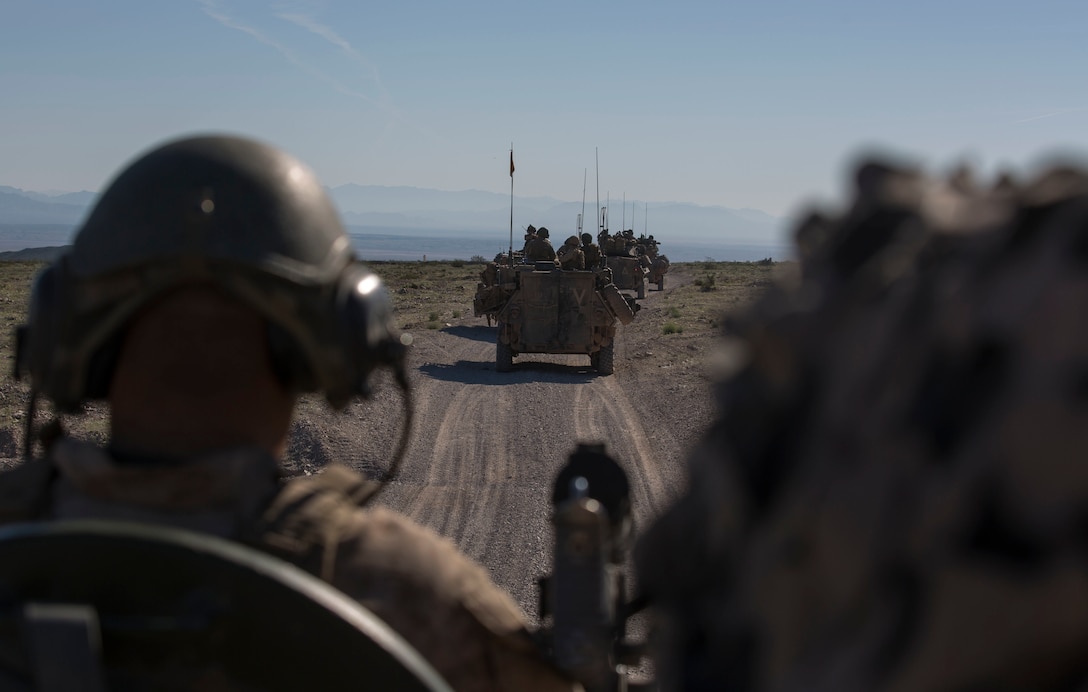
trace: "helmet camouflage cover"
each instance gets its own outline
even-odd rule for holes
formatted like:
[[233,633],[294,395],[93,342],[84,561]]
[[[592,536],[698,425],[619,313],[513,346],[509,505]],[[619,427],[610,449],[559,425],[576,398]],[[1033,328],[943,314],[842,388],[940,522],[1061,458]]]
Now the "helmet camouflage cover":
[[1084,536],[1088,491],[1088,174],[1071,168],[1054,168],[1021,186],[1006,178],[991,187],[977,188],[966,173],[943,180],[873,162],[859,168],[853,205],[839,217],[813,213],[796,230],[800,275],[772,289],[747,310],[726,320],[718,398],[722,413],[690,457],[690,488],[644,537],[637,551],[640,583],[664,614],[660,676],[675,688],[807,690],[1078,689],[1088,683],[1088,571]]

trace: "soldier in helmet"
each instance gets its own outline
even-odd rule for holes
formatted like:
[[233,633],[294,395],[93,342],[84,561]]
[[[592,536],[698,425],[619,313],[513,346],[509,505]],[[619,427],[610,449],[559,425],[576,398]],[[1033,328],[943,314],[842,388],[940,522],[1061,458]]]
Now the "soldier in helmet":
[[174,526],[235,540],[295,563],[360,601],[399,632],[457,689],[570,689],[570,685],[538,653],[516,604],[446,540],[387,509],[360,506],[374,491],[373,484],[344,466],[331,466],[318,475],[281,482],[279,468],[298,394],[320,392],[336,408],[365,393],[372,370],[389,365],[404,382],[404,350],[392,326],[390,301],[378,278],[356,262],[334,207],[313,172],[295,159],[267,145],[238,137],[208,136],[172,141],[137,158],[112,181],[79,231],[70,250],[36,279],[21,364],[30,372],[32,392],[46,396],[62,411],[76,411],[87,401],[106,399],[111,411],[109,446],[100,447],[61,436],[43,454],[0,476],[0,522],[101,518]]
[[593,242],[593,238],[591,234],[587,233],[582,233],[581,238],[582,245],[581,246],[585,259],[585,269],[593,269],[597,268],[601,260],[601,251],[599,246]]
[[643,538],[639,551],[639,581],[663,617],[658,667],[666,689],[821,690],[1068,690],[1088,686],[1085,513],[1088,506],[1086,380],[1088,285],[1088,171],[1057,167],[1022,185],[975,186],[962,178],[945,181],[887,164],[873,162],[858,169],[854,202],[844,215],[815,213],[796,228],[801,274],[727,322],[719,397],[722,412],[690,457],[690,488]]
[[528,250],[529,246],[537,237],[537,230],[534,226],[530,224],[527,228],[524,236],[523,253]]
[[585,270],[585,257],[580,245],[580,240],[578,236],[572,235],[565,240],[564,244],[557,252],[557,259],[562,269],[567,270]]
[[527,244],[525,250],[525,256],[528,261],[554,261],[556,258],[556,251],[552,246],[549,238],[550,234],[547,228],[541,226],[536,233],[536,237]]

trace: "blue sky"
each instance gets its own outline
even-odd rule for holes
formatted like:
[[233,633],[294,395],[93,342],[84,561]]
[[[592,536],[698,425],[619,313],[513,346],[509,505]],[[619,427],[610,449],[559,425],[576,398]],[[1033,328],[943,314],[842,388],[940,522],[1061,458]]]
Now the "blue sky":
[[599,151],[600,197],[654,202],[681,201],[793,214],[812,200],[839,198],[851,160],[873,148],[899,153],[938,171],[967,160],[988,173],[1001,166],[1024,170],[1053,155],[1083,157],[1088,149],[1088,40],[1088,2],[856,2],[600,1],[498,2],[411,0],[176,0],[164,1],[4,0],[0,14],[0,184],[32,190],[100,190],[125,161],[156,142],[191,132],[221,131],[251,135],[280,146],[310,164],[329,186],[349,183],[509,192],[508,153],[512,142],[517,167],[514,194],[580,200],[586,173],[589,207],[596,198],[594,151]]

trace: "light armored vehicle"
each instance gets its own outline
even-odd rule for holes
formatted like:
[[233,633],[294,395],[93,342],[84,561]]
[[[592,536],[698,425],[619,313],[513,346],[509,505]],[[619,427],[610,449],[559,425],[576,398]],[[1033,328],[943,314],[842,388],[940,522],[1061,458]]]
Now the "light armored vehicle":
[[611,270],[615,286],[619,289],[626,290],[634,290],[638,299],[646,298],[646,278],[648,270],[642,256],[616,255],[610,255],[605,258],[605,265]]
[[603,376],[614,372],[614,340],[617,322],[627,325],[633,320],[639,307],[633,298],[623,296],[612,282],[610,271],[563,271],[550,262],[539,262],[533,265],[522,265],[499,269],[502,274],[509,272],[514,281],[508,298],[495,313],[498,326],[496,353],[496,371],[503,372],[511,370],[514,356],[525,353],[568,354],[588,354],[592,366]]
[[614,283],[620,290],[634,290],[638,299],[646,298],[646,282],[657,284],[658,291],[664,289],[664,277],[670,266],[669,260],[663,255],[659,254],[659,241],[655,240],[652,235],[635,237],[633,231],[629,230],[613,236],[604,231],[601,238],[601,249],[605,256],[605,265],[612,271]]
[[670,264],[668,258],[664,255],[658,255],[652,260],[647,277],[648,281],[657,285],[658,290],[661,291],[664,289],[664,283],[665,275],[668,271]]

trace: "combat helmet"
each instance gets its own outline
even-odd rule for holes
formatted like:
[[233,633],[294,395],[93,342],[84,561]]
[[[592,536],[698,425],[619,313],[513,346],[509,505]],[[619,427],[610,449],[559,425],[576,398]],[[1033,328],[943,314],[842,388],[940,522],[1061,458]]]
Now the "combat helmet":
[[28,324],[20,329],[16,373],[30,373],[33,390],[49,397],[60,410],[77,410],[84,401],[105,397],[126,326],[137,312],[168,291],[184,284],[210,284],[259,311],[267,319],[273,363],[286,385],[299,392],[322,392],[334,407],[343,407],[354,395],[367,395],[369,372],[383,363],[401,367],[404,350],[393,328],[391,302],[379,278],[357,262],[333,204],[312,171],[296,159],[266,144],[234,136],[198,136],[171,141],[139,156],[110,183],[79,230],[71,248],[35,279]]

